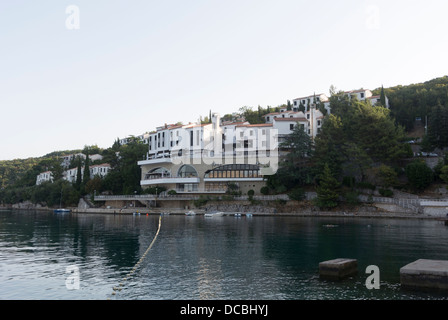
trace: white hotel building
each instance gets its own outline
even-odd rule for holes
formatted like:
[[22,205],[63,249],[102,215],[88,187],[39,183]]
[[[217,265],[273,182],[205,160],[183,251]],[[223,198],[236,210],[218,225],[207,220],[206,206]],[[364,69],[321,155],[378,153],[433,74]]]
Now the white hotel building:
[[277,151],[277,134],[272,130],[273,125],[269,123],[265,124],[252,125],[246,122],[222,123],[218,114],[213,114],[211,124],[165,125],[157,128],[155,132],[150,133],[147,159],[139,162],[142,172],[141,184],[143,188],[153,186],[162,186],[168,190],[174,190],[178,193],[213,193],[218,194],[227,192],[229,184],[236,185],[243,194],[252,189],[256,194],[264,184],[263,176],[274,173],[277,169],[278,156]]

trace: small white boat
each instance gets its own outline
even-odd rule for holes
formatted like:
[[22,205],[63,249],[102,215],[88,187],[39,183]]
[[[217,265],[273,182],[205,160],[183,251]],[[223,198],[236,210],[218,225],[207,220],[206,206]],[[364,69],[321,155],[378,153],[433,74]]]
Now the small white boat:
[[185,215],[189,216],[193,216],[197,214],[193,211],[191,210],[187,212],[186,211]]
[[246,217],[251,217],[254,215],[251,213],[246,213]]
[[209,212],[211,213],[206,213],[205,212],[204,217],[219,217],[224,215],[224,213],[222,212]]
[[234,216],[237,217],[241,217],[241,213],[235,213]]

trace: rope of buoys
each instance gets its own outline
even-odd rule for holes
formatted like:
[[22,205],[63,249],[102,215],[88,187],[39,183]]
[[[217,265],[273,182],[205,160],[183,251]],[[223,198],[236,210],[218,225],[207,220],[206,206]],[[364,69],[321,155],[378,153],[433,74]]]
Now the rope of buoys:
[[121,280],[123,281],[119,283],[118,287],[113,287],[113,290],[112,295],[116,295],[116,291],[121,291],[124,284],[134,273],[137,269],[148,253],[154,244],[161,228],[162,216],[159,217],[159,222],[158,229],[152,241],[142,256],[129,273]]

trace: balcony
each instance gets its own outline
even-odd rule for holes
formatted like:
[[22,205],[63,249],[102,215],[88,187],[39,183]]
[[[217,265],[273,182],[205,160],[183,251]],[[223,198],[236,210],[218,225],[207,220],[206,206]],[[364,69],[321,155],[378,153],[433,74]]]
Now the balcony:
[[162,184],[174,184],[181,183],[186,184],[199,183],[201,178],[197,177],[187,177],[175,176],[177,177],[171,176],[167,176],[157,175],[159,176],[151,175],[147,175],[140,183],[141,186],[155,185]]
[[162,153],[164,154],[153,155],[155,154],[151,155],[147,154],[147,159],[145,160],[138,161],[138,165],[147,165],[151,164],[168,163],[172,163],[172,161],[171,157],[169,153]]

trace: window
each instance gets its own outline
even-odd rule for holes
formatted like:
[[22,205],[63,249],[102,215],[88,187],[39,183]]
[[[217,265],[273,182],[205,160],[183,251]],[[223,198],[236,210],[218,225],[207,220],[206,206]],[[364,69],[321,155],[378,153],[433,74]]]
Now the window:
[[184,165],[180,167],[178,171],[178,176],[182,178],[197,177],[198,177],[198,174],[194,167],[193,167],[190,165]]
[[362,99],[364,98],[364,93],[360,93],[361,100]]
[[261,177],[259,172],[260,168],[256,165],[240,164],[233,164],[231,165],[224,165],[208,171],[205,174],[205,178],[257,178]]
[[290,124],[290,130],[293,130],[294,128],[294,124]]
[[310,114],[307,114],[307,119],[310,119]]
[[270,122],[268,121],[270,121],[270,117],[268,115],[266,118],[266,121]]
[[160,167],[150,170],[145,176],[145,180],[158,179],[166,177],[171,177],[171,172],[165,168],[164,167]]

